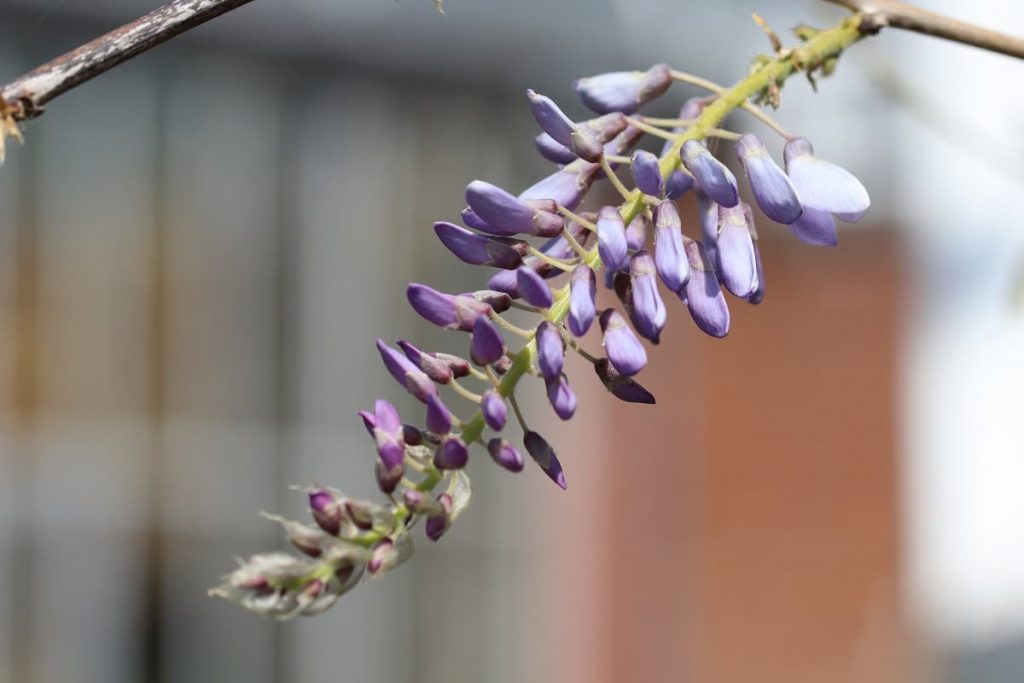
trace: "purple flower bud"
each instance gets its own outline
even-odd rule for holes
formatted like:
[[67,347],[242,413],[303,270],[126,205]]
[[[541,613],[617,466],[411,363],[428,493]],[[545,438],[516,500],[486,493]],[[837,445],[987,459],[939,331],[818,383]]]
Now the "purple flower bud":
[[717,242],[717,270],[721,281],[729,291],[739,298],[745,298],[754,292],[757,286],[756,261],[752,240],[743,204],[732,208],[720,207],[719,216],[719,232]]
[[403,434],[403,439],[407,445],[414,446],[422,444],[423,440],[422,432],[417,428],[408,424],[402,424]]
[[665,194],[668,199],[677,199],[682,196],[694,186],[694,179],[692,175],[680,169],[676,169],[670,175],[666,181],[664,186]]
[[499,376],[502,376],[508,372],[512,365],[512,360],[506,355],[493,364],[492,367]]
[[758,284],[756,290],[746,299],[749,303],[757,305],[763,301],[765,294],[765,284],[761,254],[759,246],[759,241],[755,236],[753,240],[756,268],[756,273]]
[[599,251],[600,258],[612,273],[623,269],[628,265],[628,245],[625,232],[625,226],[621,215],[615,207],[605,206],[600,209],[597,219],[597,228]]
[[489,315],[491,311],[490,305],[470,297],[460,295],[456,296],[440,292],[426,285],[411,282],[407,289],[407,298],[414,310],[429,322],[444,328],[471,331],[476,318],[481,315]]
[[400,347],[408,359],[421,370],[433,381],[442,384],[447,384],[451,381],[453,374],[450,368],[445,362],[440,360],[432,354],[422,351],[408,341],[402,340],[396,340],[396,344]]
[[490,319],[480,315],[474,324],[471,346],[471,358],[476,365],[485,366],[497,361],[504,354],[504,343],[501,333]]
[[663,181],[657,156],[647,150],[637,150],[631,158],[631,170],[636,187],[645,194],[657,197],[661,196],[663,185]]
[[542,179],[522,192],[518,197],[524,201],[533,201],[545,199],[550,199],[559,205],[571,210],[576,208],[590,189],[600,170],[598,165],[578,160]]
[[445,470],[452,470],[461,469],[468,463],[468,449],[465,443],[457,437],[451,436],[443,441],[439,448],[435,451],[434,458],[434,464],[438,469]]
[[532,431],[527,431],[524,436],[524,444],[528,452],[533,459],[549,477],[563,490],[567,489],[567,483],[560,463],[554,451],[545,439],[537,433]]
[[718,204],[728,207],[735,207],[739,201],[738,187],[735,177],[729,169],[711,153],[703,143],[695,140],[689,140],[683,144],[681,151],[682,164],[693,174],[696,183],[704,193]]
[[558,164],[568,164],[576,160],[577,156],[573,152],[543,131],[534,138],[535,145],[540,154],[546,159]]
[[804,207],[837,215],[844,220],[856,222],[870,209],[870,199],[866,190],[857,178],[843,168],[815,157],[811,143],[803,138],[795,138],[787,143],[784,152],[786,170]]
[[515,448],[506,440],[498,438],[493,438],[488,443],[488,451],[492,458],[498,465],[511,472],[516,473],[521,472],[524,467],[524,460],[520,452]]
[[321,529],[334,537],[339,534],[343,517],[342,503],[331,491],[321,488],[313,488],[308,491],[308,498],[312,516]]
[[645,248],[649,229],[649,220],[645,214],[640,214],[633,219],[626,228],[626,238],[628,248],[635,251],[641,250]]
[[571,333],[578,337],[585,335],[592,323],[596,313],[595,301],[596,297],[596,276],[593,270],[585,264],[580,264],[572,272],[570,278],[570,308],[568,318],[568,327]]
[[377,340],[377,347],[385,366],[395,379],[412,394],[422,401],[426,401],[427,397],[437,393],[437,387],[422,371],[417,368],[402,354],[386,345],[382,340]]
[[560,375],[559,377],[546,380],[547,397],[554,411],[559,418],[563,420],[569,420],[575,413],[577,406],[577,399],[574,393],[571,389],[564,375]]
[[538,367],[545,378],[549,380],[559,377],[563,369],[565,353],[565,342],[554,324],[548,321],[544,321],[538,326],[536,334],[537,358]]
[[491,310],[496,313],[501,313],[508,310],[511,306],[511,298],[507,293],[488,289],[482,289],[460,295],[464,297],[468,297],[480,303],[489,305]]
[[[553,208],[538,209],[526,201],[517,198],[498,187],[476,179],[467,186],[465,196],[471,210],[489,227],[492,234],[507,236],[523,233],[540,236],[554,236],[561,232],[563,225],[562,219],[552,212]],[[489,229],[480,225],[475,225],[476,229],[485,230]]]
[[717,263],[717,245],[720,207],[698,189],[696,193],[699,220],[701,231],[701,242],[711,263]]
[[526,248],[525,243],[519,242],[521,249],[460,227],[448,222],[435,222],[434,227],[435,233],[444,245],[461,260],[472,265],[490,266],[506,269],[514,269],[520,265]]
[[553,302],[552,292],[542,277],[533,270],[525,267],[521,267],[516,270],[517,280],[517,289],[520,296],[528,303],[539,308],[549,308]]
[[439,502],[420,491],[405,489],[402,494],[403,502],[409,510],[418,514],[424,514],[432,516],[444,514],[445,510]]
[[453,355],[439,352],[434,354],[438,360],[446,364],[451,371],[454,378],[462,378],[471,375],[470,363],[463,359]]
[[707,258],[702,245],[698,242],[689,242],[684,246],[690,262],[690,277],[686,285],[678,294],[684,300],[693,319],[700,329],[711,336],[719,338],[726,336],[729,330],[730,318],[728,307],[719,285],[713,266]]
[[834,247],[839,243],[835,221],[830,213],[805,207],[803,213],[800,218],[789,226],[794,235],[803,242],[816,246]]
[[614,309],[606,309],[601,315],[599,320],[604,336],[603,342],[610,361],[621,374],[628,377],[636,374],[647,364],[646,352],[642,344],[627,324],[625,319]]
[[[506,294],[511,297],[519,297],[517,278],[517,273],[513,271],[503,271],[495,274],[488,282],[488,287]],[[563,259],[574,257],[575,253],[563,236],[559,236],[548,241],[540,247],[540,251],[554,258]],[[533,256],[524,257],[523,267],[533,270],[543,277],[547,278],[559,275],[564,272]],[[590,236],[590,230],[571,222],[566,227],[580,245],[586,246]]]
[[482,397],[481,404],[481,411],[485,422],[492,430],[501,431],[505,426],[507,422],[507,407],[505,401],[496,390],[492,389],[485,392]]
[[737,154],[749,180],[752,192],[758,205],[767,217],[782,224],[790,224],[799,218],[803,210],[795,188],[789,178],[774,161],[763,141],[751,134],[744,134],[736,144]]
[[452,415],[450,411],[440,398],[441,397],[435,395],[428,398],[426,406],[426,412],[425,423],[428,430],[433,433],[439,435],[449,434],[452,426]]
[[625,402],[648,404],[655,404],[655,397],[641,385],[630,378],[624,376],[616,370],[607,358],[601,358],[594,366],[597,375],[608,390],[616,397]]
[[632,258],[630,264],[632,317],[639,333],[653,343],[658,344],[661,332],[667,321],[667,312],[663,301],[658,291],[655,262],[646,251],[639,251]]
[[645,72],[611,72],[577,80],[573,85],[574,90],[581,102],[590,109],[598,113],[621,112],[627,114],[634,113],[645,103],[662,95],[672,83],[671,71],[666,64],[657,64]]
[[[376,423],[374,437],[379,458],[376,467],[376,473],[379,486],[384,493],[392,493],[399,483],[404,473],[404,458],[405,454],[404,431],[399,414],[392,404],[385,400],[381,399],[375,402],[374,412]],[[428,402],[437,397],[429,396]]]
[[438,541],[448,529],[450,525],[450,519],[449,517],[452,506],[452,499],[450,495],[446,493],[442,493],[438,496],[437,500],[442,509],[441,513],[427,518],[425,525],[425,532],[428,538],[432,541]]
[[689,276],[689,263],[684,251],[681,221],[676,206],[670,201],[662,201],[655,209],[655,263],[658,274],[669,289],[675,292],[681,289]]
[[577,125],[567,117],[552,100],[531,90],[527,90],[527,95],[529,99],[532,112],[540,127],[555,140],[563,145],[584,160],[591,162],[598,162],[603,154],[602,145],[590,131]]
[[607,143],[613,139],[625,130],[628,124],[627,117],[620,112],[612,112],[584,122],[579,124],[588,128],[601,143]]

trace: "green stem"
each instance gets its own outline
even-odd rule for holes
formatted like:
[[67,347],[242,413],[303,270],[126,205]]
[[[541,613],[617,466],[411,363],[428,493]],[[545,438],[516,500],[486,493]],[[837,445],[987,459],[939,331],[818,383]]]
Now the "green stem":
[[[748,104],[748,100],[769,88],[774,83],[781,83],[802,69],[818,66],[828,59],[836,57],[867,34],[861,32],[863,17],[859,13],[846,19],[835,27],[821,31],[806,42],[780,55],[720,94],[718,98],[706,107],[690,128],[676,140],[660,161],[661,175],[667,179],[681,164],[680,151],[685,141],[702,139],[719,126],[732,111]],[[512,357],[512,364],[497,389],[506,398],[513,393],[520,379],[529,372],[537,353],[535,339],[531,339],[524,347]],[[555,300],[546,318],[559,325],[568,314],[570,300],[568,286],[556,292]],[[481,411],[477,412],[464,426],[462,437],[467,442],[476,440],[482,433],[485,425]],[[635,192],[621,210],[624,222],[628,224],[643,210],[645,205],[641,194]],[[596,270],[601,266],[600,258],[595,248],[582,260]]]

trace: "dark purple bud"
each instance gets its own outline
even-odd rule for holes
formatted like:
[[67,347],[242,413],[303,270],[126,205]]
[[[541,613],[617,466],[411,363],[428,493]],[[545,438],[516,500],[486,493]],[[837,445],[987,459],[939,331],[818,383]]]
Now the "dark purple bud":
[[521,267],[516,270],[517,282],[517,289],[520,296],[528,303],[539,308],[549,308],[553,302],[552,292],[542,277],[531,268]]
[[574,82],[573,89],[582,103],[592,110],[599,113],[620,112],[627,114],[634,113],[645,103],[662,95],[672,83],[671,71],[666,64],[657,64],[645,72],[613,72],[580,79]]
[[839,243],[835,221],[830,213],[809,208],[805,208],[800,218],[789,226],[794,235],[803,242],[816,246],[834,247]]
[[568,164],[576,160],[577,156],[573,152],[546,133],[542,132],[534,138],[535,145],[540,154],[546,159],[558,164]]
[[631,258],[630,265],[632,318],[638,332],[653,343],[658,344],[661,332],[667,321],[667,312],[663,301],[658,291],[655,262],[646,251],[639,251]]
[[471,344],[471,358],[476,365],[485,366],[497,361],[504,354],[504,343],[501,333],[490,319],[480,315],[474,325]]
[[491,306],[474,298],[460,295],[456,296],[440,292],[426,285],[411,282],[407,289],[407,297],[414,310],[428,321],[441,327],[466,331],[471,331],[476,318],[481,315],[489,315]]
[[319,488],[309,489],[308,497],[312,515],[317,524],[328,534],[335,536],[339,534],[343,517],[342,503],[330,490]]
[[757,305],[763,301],[765,294],[765,284],[762,260],[759,244],[759,240],[755,237],[753,241],[754,247],[757,280],[758,284],[756,290],[746,299],[749,303]]
[[482,230],[489,230],[493,235],[508,236],[523,233],[540,236],[554,236],[561,232],[563,225],[562,219],[552,212],[555,208],[537,208],[529,202],[518,199],[504,190],[484,181],[476,180],[467,185],[465,196],[470,208],[488,227],[478,225],[470,226]]
[[645,194],[660,198],[663,188],[663,181],[657,156],[647,150],[637,150],[631,158],[631,171],[636,187]]
[[603,342],[610,361],[620,373],[626,376],[632,376],[639,372],[647,363],[647,357],[646,352],[642,344],[628,325],[625,319],[615,309],[606,309],[601,315],[599,320],[604,336]]
[[743,205],[741,204],[732,208],[720,207],[719,216],[719,232],[717,242],[717,270],[721,281],[729,291],[739,298],[746,298],[754,292],[757,286],[756,261],[752,239]]
[[640,214],[633,219],[626,228],[626,235],[627,245],[629,249],[636,251],[644,249],[646,245],[647,235],[649,228],[649,221],[645,214]]
[[616,370],[607,358],[601,358],[594,366],[597,375],[608,390],[616,397],[626,402],[648,404],[655,404],[655,397],[641,385],[630,378],[624,376]]
[[681,197],[694,186],[694,179],[692,175],[680,169],[675,169],[669,176],[665,183],[665,194],[668,199],[677,199]]
[[615,207],[605,206],[600,209],[597,219],[597,228],[599,251],[600,258],[610,271],[613,272],[624,269],[628,264],[628,245],[625,232],[625,226],[621,215]]
[[815,157],[811,143],[803,138],[795,138],[787,143],[784,153],[787,174],[791,180],[804,207],[837,215],[844,220],[856,222],[870,209],[870,199],[866,190],[857,178],[843,168]]
[[421,431],[413,425],[404,424],[402,425],[404,442],[408,445],[415,446],[419,445],[423,443],[423,436]]
[[428,430],[433,433],[439,435],[449,434],[452,426],[452,415],[450,411],[440,398],[441,397],[435,395],[428,398],[426,406],[426,412],[425,423]]
[[559,377],[545,380],[548,399],[554,411],[559,418],[563,420],[569,420],[575,413],[577,406],[577,399],[570,387],[567,380],[564,375],[560,375]]
[[511,245],[487,237],[447,222],[435,222],[434,227],[435,232],[442,243],[461,260],[472,265],[490,266],[505,269],[514,269],[522,263],[522,252]]
[[538,326],[536,334],[537,356],[538,367],[545,378],[549,380],[559,377],[563,369],[565,353],[565,343],[556,326],[548,321],[544,321]]
[[466,360],[453,355],[439,352],[435,354],[436,358],[447,365],[450,369],[454,378],[462,378],[471,375],[470,363]]
[[498,465],[511,472],[516,473],[520,472],[524,467],[524,460],[520,452],[515,448],[506,440],[498,438],[493,438],[488,443],[488,451],[492,458]]
[[505,401],[498,391],[492,389],[485,392],[482,397],[481,404],[481,411],[485,422],[492,430],[501,431],[505,426],[507,422],[507,407]]
[[658,274],[669,289],[675,292],[681,289],[689,276],[689,263],[684,251],[681,221],[676,206],[670,201],[662,201],[655,209],[655,263]]
[[582,159],[591,162],[598,162],[603,154],[602,145],[590,130],[579,126],[569,119],[552,100],[531,90],[527,90],[527,95],[529,99],[532,112],[540,127],[555,140],[565,146]]
[[600,170],[598,165],[578,160],[542,179],[522,192],[518,197],[524,201],[532,201],[546,199],[552,200],[562,207],[572,210],[578,206],[591,187]]
[[750,183],[751,190],[759,207],[771,220],[788,225],[799,218],[803,209],[792,182],[772,158],[763,141],[751,134],[744,134],[736,144],[736,151]]
[[532,431],[527,431],[524,436],[524,444],[528,452],[533,459],[549,477],[563,490],[567,489],[567,483],[560,463],[554,451],[545,439],[537,433]]
[[450,520],[449,516],[452,505],[452,500],[450,495],[446,493],[442,493],[437,497],[438,502],[442,509],[441,513],[427,518],[425,525],[425,532],[428,538],[432,541],[438,541],[448,529],[450,525]]
[[421,370],[433,381],[442,384],[448,384],[454,375],[448,365],[433,355],[422,351],[408,341],[402,340],[396,340],[396,344],[400,347],[408,359]]
[[366,411],[358,411],[358,415],[363,421],[364,425],[371,437],[374,437],[374,430],[376,426],[376,419],[372,412]]
[[468,463],[468,449],[465,443],[457,437],[451,436],[443,441],[439,448],[435,451],[434,458],[434,464],[438,469],[445,470],[452,470],[461,469]]
[[678,294],[684,300],[693,319],[700,329],[711,336],[719,338],[726,336],[729,330],[730,316],[725,298],[721,291],[713,266],[707,258],[702,245],[698,242],[689,242],[684,246],[690,262],[690,277],[686,285]]
[[377,340],[377,347],[385,366],[395,379],[411,393],[421,401],[425,401],[427,397],[437,393],[437,387],[424,373],[413,365],[404,355],[388,346],[381,340]]
[[719,204],[728,207],[735,207],[739,201],[738,187],[735,177],[729,169],[710,152],[704,144],[695,140],[689,140],[682,145],[681,154],[682,163],[693,176],[698,187],[710,198]]
[[508,310],[511,306],[511,298],[507,293],[490,289],[478,290],[460,295],[471,298],[480,303],[487,304],[496,313],[501,313]]
[[572,272],[570,278],[570,308],[568,316],[568,327],[571,333],[578,337],[585,335],[593,322],[596,312],[596,276],[593,270],[585,264],[580,264]]

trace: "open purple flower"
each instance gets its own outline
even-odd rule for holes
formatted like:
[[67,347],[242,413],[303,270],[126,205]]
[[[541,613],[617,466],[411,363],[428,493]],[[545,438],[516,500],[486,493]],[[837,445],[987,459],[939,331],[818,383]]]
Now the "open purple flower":
[[597,219],[597,229],[599,252],[600,257],[608,269],[613,272],[626,268],[628,264],[628,245],[625,232],[625,226],[621,215],[616,207],[606,206],[600,209]]
[[833,214],[845,221],[859,221],[870,207],[870,199],[866,190],[857,178],[841,167],[815,157],[813,147],[809,141],[803,138],[794,138],[787,143],[784,152],[787,173],[793,184],[804,207]]
[[658,274],[667,287],[672,291],[679,291],[689,276],[689,263],[684,251],[681,220],[674,204],[670,201],[664,201],[655,207],[655,264]]
[[646,102],[658,97],[668,89],[672,81],[670,68],[664,64],[656,64],[645,72],[614,72],[578,79],[573,85],[574,90],[582,103],[592,110],[599,113],[620,112],[628,114],[634,113]]
[[587,128],[579,126],[569,119],[551,99],[532,90],[527,90],[527,94],[533,114],[541,128],[556,141],[560,143],[582,159],[591,162],[598,162],[603,154],[602,144]]
[[545,379],[551,380],[560,376],[564,365],[565,345],[561,335],[555,325],[548,321],[544,321],[538,326],[536,334],[537,358],[538,367]]
[[479,316],[474,323],[471,346],[471,358],[476,365],[485,366],[495,362],[504,354],[504,341],[500,332],[491,320],[483,316]]
[[738,187],[735,177],[730,170],[709,151],[705,145],[696,140],[689,140],[683,144],[681,151],[681,157],[683,165],[694,176],[696,183],[707,196],[720,205],[728,207],[735,207],[739,201]]
[[500,466],[509,471],[514,473],[521,472],[524,467],[524,459],[520,452],[506,440],[498,438],[493,438],[488,443],[488,451],[493,460]]
[[470,226],[499,236],[509,236],[522,233],[546,237],[554,236],[560,233],[564,222],[555,212],[554,202],[549,206],[538,208],[526,201],[515,197],[499,187],[476,179],[467,186],[465,196],[467,202],[474,215],[480,220]]
[[691,241],[684,246],[690,262],[690,277],[686,285],[678,294],[685,302],[694,321],[701,330],[713,337],[720,338],[727,335],[730,323],[730,314],[713,267],[700,243]]
[[507,407],[504,398],[495,389],[490,389],[483,394],[481,402],[481,411],[487,426],[496,431],[501,431],[505,426],[507,422]]
[[719,216],[719,232],[717,242],[717,268],[721,281],[729,291],[739,298],[746,298],[754,292],[757,286],[756,259],[751,235],[748,225],[743,203],[733,208],[720,207]]
[[657,344],[667,320],[667,311],[658,290],[654,259],[645,251],[639,251],[631,258],[630,265],[632,318],[638,332],[653,343]]
[[659,160],[657,156],[647,150],[637,150],[631,158],[631,171],[636,186],[642,193],[660,198],[663,188],[663,181],[659,165]]
[[461,260],[472,265],[489,266],[505,269],[514,269],[522,263],[522,257],[526,251],[526,243],[518,240],[505,242],[479,234],[448,222],[439,221],[434,224],[435,233],[443,244],[456,256]]
[[567,489],[567,484],[562,467],[554,451],[545,439],[538,433],[531,431],[527,431],[524,436],[524,444],[528,452],[533,459],[549,477],[563,490]]
[[791,224],[801,216],[803,209],[792,182],[772,158],[763,141],[751,134],[744,134],[736,144],[736,150],[750,183],[751,189],[757,203],[766,216],[775,221],[784,224]]
[[516,270],[518,294],[528,303],[539,308],[549,308],[553,302],[552,292],[542,277],[532,269],[521,267]]
[[563,420],[569,420],[575,413],[577,406],[577,399],[570,387],[567,380],[564,375],[559,375],[558,377],[545,380],[547,392],[547,396],[554,411],[559,418]]
[[570,278],[570,308],[568,316],[568,327],[571,333],[577,337],[585,335],[593,322],[596,312],[596,276],[593,270],[585,264],[580,264],[572,272]]
[[647,357],[645,349],[625,320],[615,309],[606,309],[601,315],[599,321],[604,334],[603,343],[609,359],[619,373],[628,377],[636,374],[647,364]]

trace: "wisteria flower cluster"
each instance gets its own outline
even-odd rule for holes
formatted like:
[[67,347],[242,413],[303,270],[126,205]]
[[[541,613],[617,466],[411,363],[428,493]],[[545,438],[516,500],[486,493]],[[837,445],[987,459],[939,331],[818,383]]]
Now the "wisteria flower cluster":
[[[381,398],[359,415],[376,450],[376,479],[386,503],[360,501],[324,486],[306,487],[312,524],[273,517],[302,556],[274,552],[245,560],[211,592],[278,619],[322,612],[365,575],[378,576],[409,558],[415,524],[422,519],[426,538],[439,541],[469,504],[470,483],[465,471],[474,444],[508,472],[522,472],[528,458],[562,489],[568,485],[562,465],[549,441],[528,426],[516,397],[520,380],[529,374],[541,380],[552,411],[566,421],[578,408],[574,386],[594,378],[568,380],[565,359],[570,350],[592,363],[598,381],[619,400],[651,404],[656,398],[635,379],[648,363],[645,343],[658,344],[670,309],[685,306],[698,330],[718,339],[729,333],[730,315],[726,294],[755,305],[765,297],[765,279],[752,206],[743,200],[738,179],[722,159],[734,154],[746,178],[753,204],[770,220],[787,226],[797,238],[814,245],[836,245],[836,220],[858,221],[869,208],[868,193],[852,174],[816,156],[809,140],[789,135],[758,109],[759,117],[785,136],[784,167],[777,164],[760,138],[719,128],[728,113],[779,84],[778,73],[754,74],[730,91],[712,85],[712,95],[687,100],[674,120],[639,115],[642,106],[666,93],[674,81],[706,83],[660,63],[643,72],[607,73],[575,81],[574,93],[597,116],[573,122],[551,98],[528,90],[527,102],[541,130],[535,139],[537,150],[559,168],[517,195],[481,179],[468,183],[460,223],[440,221],[432,227],[444,246],[465,263],[497,269],[482,290],[450,294],[416,282],[407,287],[409,305],[429,323],[466,335],[466,357],[421,349],[408,341],[376,342],[380,358],[395,381],[423,404],[423,413],[404,421],[392,403]],[[581,209],[590,189],[604,179],[622,196],[622,204]],[[693,229],[686,231],[676,201],[692,191],[699,209]],[[598,282],[613,290],[621,306],[602,309],[597,300]],[[795,53],[769,60],[760,68],[797,70]],[[596,325],[601,330],[602,352],[587,351],[582,338]],[[537,322],[526,329],[506,319],[511,308],[527,312]],[[647,134],[664,141],[660,156],[636,147]],[[812,58],[831,47],[820,37],[803,45]],[[458,417],[449,396],[473,405],[472,415]],[[510,413],[523,429],[521,440],[509,434]],[[804,55],[803,68],[815,67]]]

